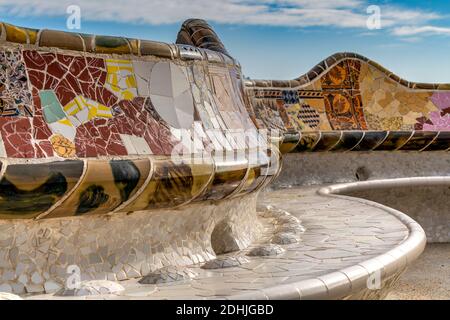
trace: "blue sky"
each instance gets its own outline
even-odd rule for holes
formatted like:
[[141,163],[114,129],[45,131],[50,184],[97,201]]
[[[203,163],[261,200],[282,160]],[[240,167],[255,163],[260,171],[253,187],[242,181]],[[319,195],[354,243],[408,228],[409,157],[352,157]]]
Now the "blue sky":
[[[118,35],[170,42],[174,42],[181,23],[185,19],[192,17],[207,19],[214,28],[231,54],[240,61],[247,76],[260,79],[292,79],[306,72],[317,63],[331,54],[341,51],[354,51],[375,60],[399,75],[411,81],[430,82],[450,82],[450,0],[411,0],[407,1],[381,0],[173,0],[130,0],[126,1],[92,0],[0,0],[1,20],[21,26],[66,30],[67,6],[73,4],[79,5],[81,9],[81,32],[112,35]],[[381,29],[368,30],[366,22],[369,17],[367,9],[372,4],[380,7]]]

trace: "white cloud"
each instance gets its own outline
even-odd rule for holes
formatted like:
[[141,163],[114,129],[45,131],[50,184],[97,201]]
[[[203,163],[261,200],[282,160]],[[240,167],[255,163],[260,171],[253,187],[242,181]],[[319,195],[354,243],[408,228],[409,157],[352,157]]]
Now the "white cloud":
[[399,36],[412,36],[425,34],[426,35],[450,35],[450,28],[441,27],[429,26],[405,26],[401,27],[395,28],[393,30],[393,34]]
[[[82,19],[98,21],[116,21],[128,23],[162,24],[179,23],[185,19],[195,17],[218,23],[256,25],[303,27],[320,26],[329,27],[366,29],[366,22],[369,16],[366,11],[370,1],[366,0],[189,0],[131,0],[125,1],[93,0],[0,0],[0,12],[5,12],[10,15],[27,16],[65,16],[67,6],[75,4],[80,5],[82,12]],[[419,33],[440,34],[447,34],[449,29],[434,27],[427,25],[432,21],[442,18],[439,14],[423,10],[416,10],[388,5],[381,7],[382,28],[387,28],[396,36],[407,36]]]

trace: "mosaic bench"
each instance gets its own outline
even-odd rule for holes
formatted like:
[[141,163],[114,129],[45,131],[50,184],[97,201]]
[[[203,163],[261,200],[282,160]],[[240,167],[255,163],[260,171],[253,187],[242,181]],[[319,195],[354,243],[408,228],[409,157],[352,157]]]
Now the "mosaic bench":
[[416,219],[426,229],[428,242],[448,242],[450,238],[450,213],[445,207],[445,201],[428,201],[434,199],[445,198],[448,185],[450,151],[450,84],[414,83],[401,78],[377,63],[357,53],[336,53],[322,61],[304,75],[290,81],[268,80],[246,80],[245,85],[250,107],[249,113],[257,127],[276,130],[282,133],[283,139],[279,150],[284,154],[283,169],[279,178],[271,187],[285,187],[353,182],[351,195],[373,200],[401,210]]
[[[259,230],[255,225],[257,192],[271,181],[280,170],[280,154],[275,145],[269,146],[265,137],[260,136],[247,112],[240,65],[216,44],[192,46],[184,43],[190,36],[215,37],[214,32],[204,22],[188,21],[180,31],[178,45],[134,39],[22,28],[0,22],[0,277],[12,273],[17,274],[0,285],[18,293],[44,292],[48,278],[60,285],[67,279],[67,265],[78,265],[84,279],[103,279],[118,280],[142,276],[155,269],[170,265],[184,265],[210,260],[216,254],[247,247]],[[232,134],[246,133],[243,140]],[[38,280],[31,281],[34,273]]]
[[[267,150],[258,151],[256,141],[240,143],[224,133],[234,129],[255,130],[243,103],[240,67],[233,59],[219,52],[182,45],[172,45],[142,40],[75,34],[46,30],[31,30],[2,24],[0,115],[1,136],[0,155],[5,159],[2,163],[0,218],[46,218],[125,211],[133,211],[176,207],[192,201],[216,200],[252,192],[261,187],[271,168]],[[273,150],[275,163],[272,175],[277,172],[277,153]],[[228,157],[221,157],[224,150],[232,154]],[[238,155],[237,150],[246,151]]]
[[[79,268],[81,280],[110,280],[113,284],[88,289],[111,292],[121,280],[126,288],[124,296],[133,296],[138,290],[144,297],[153,294],[134,280],[150,275],[164,281],[168,278],[190,278],[194,271],[201,275],[206,261],[212,266],[239,265],[253,259],[246,267],[233,269],[224,277],[221,269],[208,271],[179,291],[157,284],[155,298],[216,296],[219,278],[232,281],[243,276],[240,286],[255,288],[255,292],[242,291],[237,284],[223,288],[230,297],[337,298],[382,298],[404,270],[424,249],[425,236],[420,226],[400,212],[366,202],[332,197],[333,190],[323,189],[322,193],[280,190],[264,197],[284,210],[257,210],[257,198],[260,190],[273,183],[281,171],[281,153],[297,151],[391,150],[410,147],[415,150],[444,150],[448,148],[444,124],[447,87],[411,84],[397,78],[367,59],[353,54],[338,54],[326,60],[305,76],[293,81],[244,81],[239,63],[231,57],[211,27],[205,21],[193,19],[183,23],[175,45],[143,40],[22,28],[0,23],[0,291],[22,294],[51,293],[65,288],[72,265]],[[287,252],[292,268],[314,268],[314,275],[290,274],[288,288],[280,287],[279,276],[285,261],[271,257],[215,258],[223,253],[244,254],[261,244],[257,251]],[[304,238],[317,251],[315,256],[304,255],[304,243],[286,236],[304,232],[300,222],[305,198],[318,210],[309,214]],[[332,240],[325,251],[319,238],[334,239],[343,228],[351,260],[336,262],[342,255],[341,242]],[[366,285],[372,271],[383,271],[385,288],[372,292]],[[362,248],[353,248],[352,231],[360,232]],[[270,281],[259,276],[258,264],[268,269]],[[264,242],[274,237],[293,250]],[[299,179],[298,162],[291,177]],[[356,203],[360,211],[346,212]],[[244,140],[232,134],[246,132]],[[373,231],[373,222],[384,227]],[[292,162],[288,161],[287,174],[293,167]],[[257,276],[261,283],[251,283]],[[330,213],[333,204],[340,206]],[[322,264],[328,258],[331,266]]]
[[275,188],[285,187],[342,183],[351,183],[345,188],[346,194],[379,202],[408,214],[426,230],[428,242],[448,242],[450,238],[450,212],[445,207],[445,200],[449,174],[450,151],[450,84],[413,83],[401,78],[372,60],[355,53],[337,53],[319,63],[305,75],[290,81],[268,80],[245,80],[246,94],[249,100],[249,113],[257,127],[280,131],[284,138],[279,150],[283,153],[283,169],[278,179],[271,186]]
[[450,144],[450,84],[432,84],[408,82],[389,71],[375,62],[355,53],[337,53],[322,61],[306,74],[292,81],[250,80],[246,81],[246,92],[251,103],[250,114],[258,128],[272,128],[284,133],[285,137],[282,152],[327,151],[341,152],[346,151],[428,151],[449,150]]

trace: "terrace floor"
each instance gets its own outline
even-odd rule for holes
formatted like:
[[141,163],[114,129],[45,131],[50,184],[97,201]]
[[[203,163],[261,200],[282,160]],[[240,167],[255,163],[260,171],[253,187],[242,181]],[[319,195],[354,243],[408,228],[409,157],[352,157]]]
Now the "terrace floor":
[[[323,196],[316,193],[318,187],[304,187],[269,191],[261,194],[259,204],[262,211],[268,204],[274,208],[285,210],[299,219],[306,230],[301,236],[300,242],[281,246],[286,251],[279,255],[262,257],[246,256],[252,247],[269,243],[274,227],[269,225],[258,243],[246,250],[228,255],[245,257],[248,262],[235,267],[203,270],[200,265],[190,266],[188,269],[198,274],[194,279],[162,284],[140,284],[137,279],[119,282],[126,289],[118,294],[74,297],[59,297],[47,294],[25,297],[31,299],[186,299],[279,298],[332,298],[350,290],[353,284],[351,274],[341,271],[349,266],[354,274],[361,272],[369,273],[365,261],[381,255],[405,241],[410,233],[406,224],[382,208],[348,198]],[[396,291],[391,297],[402,297],[402,291]]]
[[448,300],[450,297],[450,244],[446,243],[437,243],[435,244],[428,244],[424,252],[406,271],[400,278],[396,287],[388,294],[387,299],[392,300]]

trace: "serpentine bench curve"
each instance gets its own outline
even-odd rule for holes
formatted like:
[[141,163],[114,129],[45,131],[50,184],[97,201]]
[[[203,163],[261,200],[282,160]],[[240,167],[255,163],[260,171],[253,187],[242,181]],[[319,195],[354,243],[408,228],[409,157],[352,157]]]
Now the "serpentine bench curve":
[[[69,266],[78,265],[83,280],[127,281],[167,267],[197,265],[224,253],[245,250],[262,232],[256,208],[258,193],[272,182],[281,172],[281,153],[296,151],[445,150],[450,147],[443,123],[447,118],[447,95],[450,85],[420,85],[404,81],[365,58],[355,54],[337,54],[324,61],[306,75],[293,81],[244,81],[239,63],[231,57],[211,27],[203,20],[191,19],[183,24],[175,45],[143,40],[22,28],[0,23],[0,135],[0,261],[1,291],[11,291],[19,294],[50,292],[65,285]],[[420,227],[403,218],[396,222],[410,240],[405,248],[414,260],[423,249],[424,237]],[[329,297],[344,298],[371,296],[363,287],[359,291]],[[338,276],[323,276],[331,282],[321,286],[324,298]],[[399,266],[389,274],[392,284],[405,267]],[[282,133],[282,138],[261,136],[265,130]],[[245,140],[237,139],[232,133],[245,131]],[[403,233],[392,244],[401,247]]]
[[[0,275],[17,274],[1,284],[8,290],[20,293],[44,292],[46,285],[63,285],[67,277],[67,266],[79,265],[83,280],[99,279],[121,280],[145,275],[152,270],[171,265],[179,266],[211,260],[218,253],[245,248],[257,235],[259,230],[256,224],[256,194],[275,177],[280,170],[279,153],[276,146],[268,144],[265,137],[260,136],[247,113],[242,85],[243,81],[239,64],[224,51],[214,46],[204,47],[107,36],[98,36],[49,30],[36,30],[0,23],[0,163]],[[179,39],[191,34],[206,38],[216,35],[205,22],[201,22],[199,32],[185,28],[196,28],[195,22],[183,25]],[[235,132],[246,134],[243,140]]]

